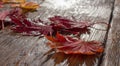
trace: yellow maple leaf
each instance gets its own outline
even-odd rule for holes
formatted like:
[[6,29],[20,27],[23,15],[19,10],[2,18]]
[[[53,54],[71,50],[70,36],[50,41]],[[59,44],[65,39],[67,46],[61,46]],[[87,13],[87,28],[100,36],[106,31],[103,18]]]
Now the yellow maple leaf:
[[38,7],[39,9],[39,4],[32,2],[27,2],[23,3],[11,4],[10,6],[14,8],[14,7],[18,7],[22,9],[24,13],[31,12],[33,12],[37,10]]
[[32,10],[37,10],[35,9],[39,8],[39,4],[32,2],[24,2],[26,3],[21,3],[20,6],[21,8],[29,10],[29,9]]
[[27,1],[25,0],[2,0],[3,3],[25,3]]

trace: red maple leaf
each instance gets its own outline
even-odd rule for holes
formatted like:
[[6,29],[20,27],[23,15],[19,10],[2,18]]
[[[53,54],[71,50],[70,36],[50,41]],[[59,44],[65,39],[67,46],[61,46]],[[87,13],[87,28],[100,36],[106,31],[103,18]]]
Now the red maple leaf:
[[62,34],[57,33],[56,37],[48,36],[45,37],[49,40],[51,41],[47,43],[50,47],[56,49],[56,51],[61,52],[63,52],[67,54],[78,54],[93,55],[94,54],[103,52],[103,48],[101,43],[97,41],[85,41],[80,39],[76,39],[71,37],[60,35]]
[[47,35],[52,33],[52,29],[51,26],[47,25],[39,25],[33,21],[31,20],[32,21],[28,20],[29,19],[25,16],[27,15],[22,14],[22,13],[21,9],[14,9],[13,11],[12,9],[9,15],[9,17],[11,20],[15,25],[12,29],[13,30],[16,32],[23,33],[25,34],[23,35],[39,35],[43,34]]
[[67,33],[70,34],[68,33],[73,34],[79,34],[77,33],[82,34],[86,33],[90,34],[90,30],[89,27],[93,25],[94,24],[92,24],[88,22],[76,22],[78,21],[68,19],[64,17],[58,16],[53,16],[55,17],[50,17],[49,20],[51,21],[51,25],[54,31],[55,32],[59,32],[63,34]]

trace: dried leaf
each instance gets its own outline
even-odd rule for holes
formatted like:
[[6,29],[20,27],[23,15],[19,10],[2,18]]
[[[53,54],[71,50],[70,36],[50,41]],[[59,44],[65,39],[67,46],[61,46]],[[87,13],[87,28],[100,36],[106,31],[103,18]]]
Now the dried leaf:
[[35,9],[39,8],[39,4],[32,2],[28,2],[20,4],[20,7],[24,9],[31,10],[37,10]]
[[[40,26],[32,27],[34,26],[29,27],[25,27],[24,25],[24,27],[18,26],[14,27],[11,29],[14,30],[14,31],[19,33],[23,33],[23,35],[29,35],[38,36],[42,34],[48,35],[51,30],[51,27],[47,26]],[[48,31],[48,29],[49,29],[49,30]]]
[[26,0],[2,0],[3,3],[25,3]]
[[47,39],[51,41],[47,43],[49,44],[48,45],[52,48],[55,48],[57,50],[55,51],[62,52],[63,52],[67,54],[78,54],[93,55],[94,54],[103,52],[103,47],[100,45],[103,45],[99,42],[95,41],[85,41],[80,39],[76,39],[71,37],[64,36],[58,33],[57,32],[57,36],[55,37],[50,36],[46,36]]
[[15,22],[15,27],[12,28],[12,30],[16,31],[14,32],[24,33],[26,35],[38,35],[43,34],[48,35],[49,33],[49,36],[52,32],[52,27],[48,25],[39,25],[37,24],[33,21],[28,20],[26,16],[26,15],[23,14],[20,9],[15,9],[14,11],[13,9],[9,15],[9,17],[14,24]]
[[94,41],[83,41],[79,40],[75,42],[70,44],[67,46],[58,47],[59,51],[62,52],[66,53],[67,54],[80,54],[93,55],[94,54],[103,52],[103,47],[102,47],[100,42]]
[[11,4],[11,7],[16,8],[16,7],[21,8],[22,8],[24,14],[25,13],[37,11],[37,8],[39,8],[39,4],[32,2],[24,2],[26,3],[15,4]]
[[78,22],[68,19],[64,17],[58,16],[53,16],[55,17],[50,17],[49,20],[51,21],[51,25],[53,28],[54,32],[59,32],[63,34],[67,33],[70,34],[68,33],[73,34],[79,34],[77,33],[81,34],[79,35],[87,33],[90,34],[90,30],[89,27],[93,25],[87,22]]

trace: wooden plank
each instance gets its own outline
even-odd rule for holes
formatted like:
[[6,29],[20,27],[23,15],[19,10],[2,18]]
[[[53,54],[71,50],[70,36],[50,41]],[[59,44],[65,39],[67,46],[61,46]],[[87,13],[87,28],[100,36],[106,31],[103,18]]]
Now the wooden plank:
[[119,59],[120,53],[120,34],[119,36],[120,32],[120,0],[115,0],[114,10],[113,14],[113,18],[111,24],[112,25],[108,34],[108,38],[106,47],[105,54],[103,62],[104,63],[100,66],[120,66],[120,57]]
[[[43,56],[43,54],[47,52],[50,48],[45,45],[45,38],[38,39],[38,37],[36,37],[30,36],[32,37],[18,35],[17,33],[17,35],[11,32],[12,31],[6,33],[6,31],[2,32],[1,31],[0,38],[0,59],[0,66],[55,66],[53,65],[60,66],[97,66],[99,56],[90,56],[72,55],[68,55],[61,53],[49,53],[49,55]],[[48,19],[46,18],[56,15],[64,16],[69,18],[72,19],[71,16],[74,16],[78,21],[82,21],[99,22],[104,22],[108,23],[110,17],[112,5],[113,0],[51,0],[45,0],[45,1],[41,3],[41,8],[37,11],[39,12],[32,13],[30,14],[30,18],[40,18],[44,20],[44,21],[48,21]],[[106,31],[94,30],[96,29],[91,29],[91,34],[89,35],[83,35],[82,38],[88,41],[91,40],[97,40],[103,42]],[[104,25],[96,25],[93,27],[100,29],[106,29],[106,26]],[[34,0],[36,1],[38,0]]]

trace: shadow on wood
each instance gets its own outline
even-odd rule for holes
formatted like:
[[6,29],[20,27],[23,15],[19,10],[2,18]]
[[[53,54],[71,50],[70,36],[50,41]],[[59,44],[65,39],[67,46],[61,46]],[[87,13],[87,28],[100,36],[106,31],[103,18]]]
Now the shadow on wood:
[[[45,54],[46,55],[46,59],[44,60],[40,66],[44,66],[45,63],[47,63],[47,61],[53,60],[54,63],[53,66],[57,66],[58,65],[59,66],[59,64],[63,64],[61,65],[65,66],[63,65],[67,66],[65,65],[70,66],[94,66],[97,61],[98,57],[99,59],[99,54],[95,55],[87,55],[73,54],[66,54],[59,52],[55,52],[50,50],[50,51]],[[42,58],[43,58],[43,57],[42,56]]]

